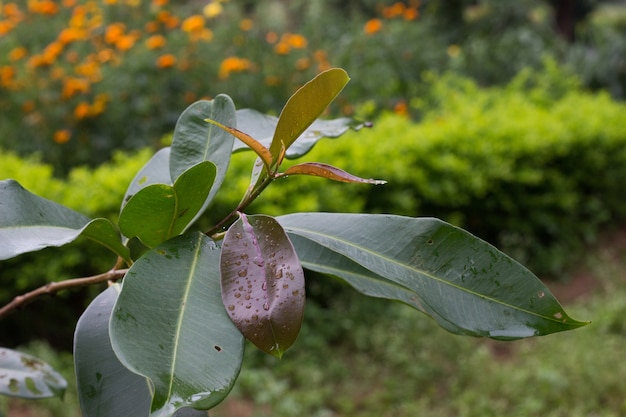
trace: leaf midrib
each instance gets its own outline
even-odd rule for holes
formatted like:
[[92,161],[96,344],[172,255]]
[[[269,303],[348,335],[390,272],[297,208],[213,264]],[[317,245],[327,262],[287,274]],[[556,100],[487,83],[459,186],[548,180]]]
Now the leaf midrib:
[[[392,264],[396,265],[402,269],[419,273],[426,277],[455,289],[475,296],[481,299],[488,300],[496,304],[502,305],[517,311],[557,323],[562,324],[567,324],[562,321],[549,316],[545,316],[522,308],[517,306],[508,304],[501,301],[460,286],[439,278],[427,272],[417,268],[411,268],[404,264],[396,261],[395,259],[384,256],[377,252],[344,239],[337,236],[325,234],[307,229],[300,229],[293,226],[289,226],[284,228],[307,239],[307,235],[319,236],[328,239],[333,239],[346,245],[367,253],[377,258],[382,259]],[[315,240],[315,242],[329,249],[340,253],[344,256],[353,261],[360,264],[358,260],[352,257],[347,254],[334,249],[328,246],[322,241]]]
[[182,305],[177,322],[172,355],[172,364],[170,368],[170,378],[168,390],[167,401],[171,398],[173,390],[175,371],[178,359],[178,350],[181,338],[180,336],[183,322],[189,303],[187,302],[192,284],[196,267],[199,261],[199,254],[202,248],[201,235],[197,240],[196,248],[194,254],[194,261],[191,266],[188,276],[187,283],[181,303]]

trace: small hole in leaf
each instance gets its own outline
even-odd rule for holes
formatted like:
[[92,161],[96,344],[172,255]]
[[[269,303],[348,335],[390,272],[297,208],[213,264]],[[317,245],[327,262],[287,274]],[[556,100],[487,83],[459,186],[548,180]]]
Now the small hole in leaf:
[[216,345],[215,344],[214,348],[217,352],[221,352],[222,350],[222,348],[220,346]]
[[435,242],[431,239],[428,239],[426,243],[429,245],[431,245]]

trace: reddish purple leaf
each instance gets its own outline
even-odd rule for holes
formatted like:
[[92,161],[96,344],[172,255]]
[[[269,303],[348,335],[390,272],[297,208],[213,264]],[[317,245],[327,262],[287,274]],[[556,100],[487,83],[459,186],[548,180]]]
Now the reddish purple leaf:
[[222,298],[227,312],[239,330],[260,349],[277,357],[281,357],[285,350],[295,342],[301,326],[305,299],[304,273],[296,253],[284,230],[273,217],[262,215],[247,216],[240,213],[240,219],[231,226],[224,238],[220,261]]
[[343,170],[327,164],[314,162],[309,162],[307,163],[297,164],[287,169],[283,175],[306,175],[324,177],[336,181],[352,183],[365,183],[377,185],[381,185],[387,182],[383,180],[366,179],[355,176]]

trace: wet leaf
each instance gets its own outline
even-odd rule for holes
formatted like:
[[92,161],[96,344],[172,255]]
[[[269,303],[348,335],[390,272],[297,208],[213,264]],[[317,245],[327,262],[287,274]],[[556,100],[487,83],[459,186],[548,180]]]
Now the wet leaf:
[[350,183],[364,183],[378,185],[386,184],[386,181],[381,180],[367,179],[361,178],[348,173],[345,171],[330,165],[322,163],[309,162],[295,165],[288,168],[284,173],[284,175],[305,175],[322,177],[336,181]]
[[67,383],[64,378],[46,363],[36,357],[17,351],[5,348],[0,348],[0,394],[16,397],[32,399],[52,397],[56,396],[62,398],[67,387]]
[[[118,360],[111,346],[109,331],[109,323],[113,307],[118,297],[121,286],[117,283],[98,295],[90,304],[78,321],[74,339],[74,358],[80,405],[83,417],[149,416],[152,397],[149,379],[130,371]],[[184,408],[175,412],[174,417],[206,417],[206,412]]]
[[279,358],[295,342],[301,326],[305,299],[304,274],[299,261],[291,243],[280,225],[272,217],[261,215],[247,216],[242,213],[240,219],[231,226],[225,236],[220,259],[222,298],[229,315],[239,330],[260,349]]
[[130,260],[129,249],[122,244],[120,233],[110,221],[102,218],[91,220],[85,216],[71,209],[31,193],[14,180],[2,180],[0,184],[0,260],[8,259],[23,253],[35,251],[52,246],[61,246],[71,242],[82,236],[87,237],[110,249],[119,256],[126,260]]
[[343,69],[333,68],[319,74],[295,92],[286,103],[280,114],[271,144],[269,149],[272,156],[272,165],[276,167],[281,164],[280,156],[282,147],[288,149],[298,138],[323,112],[341,91],[349,81],[348,74]]
[[124,415],[147,416],[150,410],[151,396],[148,379],[144,377],[131,372],[122,365],[113,352],[109,336],[109,319],[120,290],[120,286],[116,284],[99,294],[90,304],[78,321],[74,339],[74,358],[78,388],[78,393],[82,412],[84,417],[116,417]]
[[[332,274],[349,281],[360,280],[355,287],[371,295],[401,300],[425,312],[432,317],[444,328],[454,333],[508,340],[574,329],[587,324],[572,319],[540,280],[524,267],[492,246],[463,230],[433,218],[415,218],[387,215],[307,213],[282,216],[277,218],[290,236],[296,235],[302,239],[292,239],[299,257],[308,268],[329,274],[326,258],[332,251],[340,256],[331,258],[331,264],[339,265]],[[356,271],[363,277],[346,275],[354,264],[361,265]],[[301,244],[308,239],[316,245]]]
[[191,224],[198,213],[202,210],[215,178],[215,167],[211,162],[205,161],[191,168],[178,177],[173,186],[162,184],[153,184],[138,191],[128,202],[120,214],[119,224],[122,231],[127,238],[138,237],[147,247],[152,247],[183,232]]
[[219,261],[220,251],[210,239],[201,233],[187,233],[167,241],[148,252],[133,264],[124,279],[121,292],[113,310],[110,326],[111,345],[120,362],[133,372],[149,378],[152,384],[154,395],[151,407],[151,417],[170,416],[181,407],[192,407],[198,409],[209,409],[224,399],[232,387],[240,369],[243,354],[244,340],[241,334],[232,323],[222,303],[219,286]]

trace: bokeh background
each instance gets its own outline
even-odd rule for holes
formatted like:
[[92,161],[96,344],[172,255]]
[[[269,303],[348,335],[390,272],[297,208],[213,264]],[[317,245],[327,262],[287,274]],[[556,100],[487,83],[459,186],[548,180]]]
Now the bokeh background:
[[[230,95],[238,108],[252,108],[277,116],[289,95],[319,72],[332,67],[346,68],[352,80],[324,117],[349,117],[374,123],[372,128],[321,141],[304,159],[329,163],[361,176],[388,180],[386,187],[334,184],[313,178],[291,178],[271,186],[250,210],[274,215],[297,211],[370,212],[439,217],[467,229],[524,263],[551,287],[575,318],[593,320],[591,325],[575,332],[508,344],[452,336],[408,308],[363,297],[327,278],[310,276],[305,327],[294,349],[280,362],[249,349],[242,373],[232,396],[210,415],[220,416],[606,416],[626,416],[626,372],[623,347],[626,335],[626,204],[626,2],[594,0],[405,0],[244,0],[0,0],[0,179],[15,178],[28,189],[93,217],[116,218],[127,184],[155,150],[168,144],[178,116],[190,103],[222,93]],[[0,322],[0,345],[28,350],[52,362],[72,380],[71,348],[73,327],[87,304],[103,288],[90,288],[40,300]],[[113,257],[85,240],[61,249],[52,248],[0,263],[0,304],[46,282],[91,275],[111,268]],[[235,154],[227,182],[203,222],[212,225],[236,204],[247,184],[253,154]],[[32,403],[0,397],[0,416],[80,416],[74,392],[64,399]]]

